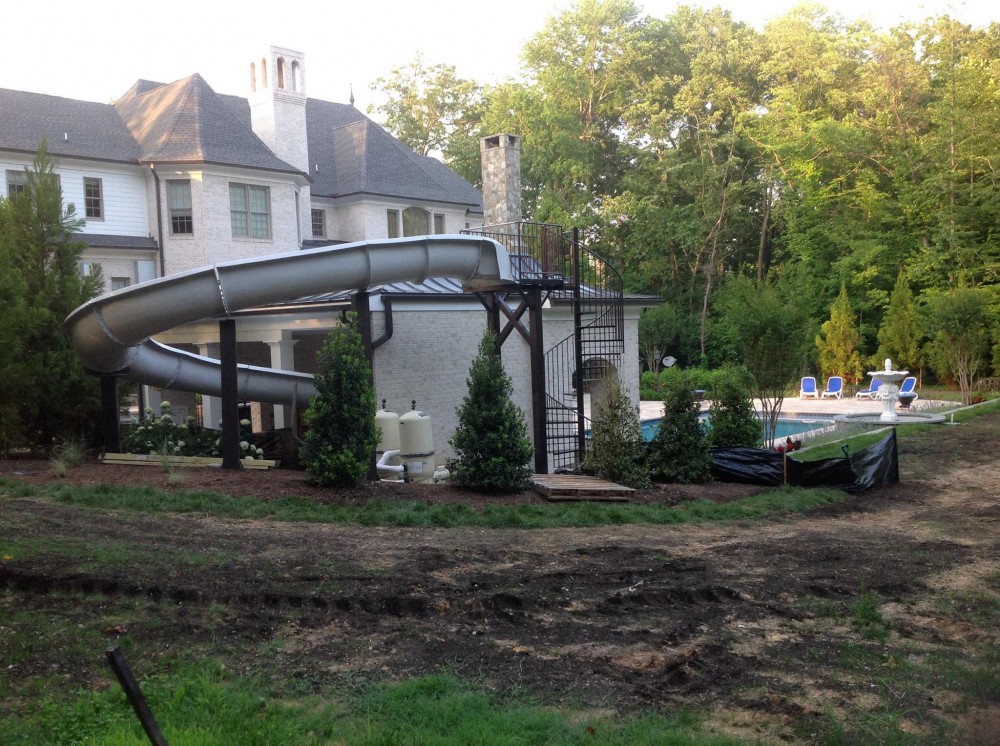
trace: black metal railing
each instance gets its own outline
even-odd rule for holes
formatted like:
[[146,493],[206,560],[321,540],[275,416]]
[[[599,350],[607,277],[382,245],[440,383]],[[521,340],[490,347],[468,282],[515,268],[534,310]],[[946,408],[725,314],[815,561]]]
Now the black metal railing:
[[584,413],[584,394],[592,382],[599,381],[609,367],[620,370],[624,349],[623,283],[620,274],[597,253],[581,245],[577,233],[568,234],[559,225],[520,222],[487,226],[465,232],[492,238],[502,244],[510,253],[515,279],[522,285],[541,285],[553,299],[574,303],[574,332],[549,348],[544,357],[545,379],[545,433],[549,471],[576,470],[583,463],[590,424]]

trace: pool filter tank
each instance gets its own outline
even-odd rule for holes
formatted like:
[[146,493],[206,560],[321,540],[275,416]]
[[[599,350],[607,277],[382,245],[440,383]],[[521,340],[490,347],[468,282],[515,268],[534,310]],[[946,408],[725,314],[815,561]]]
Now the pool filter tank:
[[431,417],[424,412],[416,410],[416,401],[414,400],[410,411],[399,417],[399,444],[401,460],[406,467],[407,478],[413,482],[429,481],[434,477],[435,457]]

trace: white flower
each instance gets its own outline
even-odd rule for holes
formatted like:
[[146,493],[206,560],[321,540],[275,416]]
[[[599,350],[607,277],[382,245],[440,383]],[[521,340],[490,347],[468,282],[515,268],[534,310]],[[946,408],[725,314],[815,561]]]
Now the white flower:
[[251,421],[247,419],[241,419],[239,424],[243,426],[249,426],[251,425]]
[[240,448],[244,450],[248,449],[250,444],[246,441],[241,441],[240,444]]
[[257,454],[261,456],[263,456],[263,449],[261,448],[257,448],[256,451]]
[[161,410],[165,410],[170,408],[171,406],[170,402],[166,400],[162,400],[160,406]]
[[183,447],[185,444],[185,442],[183,441],[178,441],[176,445],[176,447]]

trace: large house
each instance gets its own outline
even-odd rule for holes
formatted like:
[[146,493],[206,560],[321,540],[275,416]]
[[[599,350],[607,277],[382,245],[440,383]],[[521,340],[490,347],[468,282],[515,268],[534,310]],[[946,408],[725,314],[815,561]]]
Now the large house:
[[[0,89],[0,170],[4,175],[1,197],[18,189],[43,137],[55,162],[64,197],[86,221],[80,236],[87,245],[81,272],[99,264],[108,291],[213,264],[345,242],[473,231],[499,238],[528,269],[541,270],[541,254],[524,249],[531,242],[547,251],[554,240],[567,241],[550,227],[525,231],[519,221],[519,139],[508,135],[483,140],[485,212],[482,193],[434,158],[418,156],[352,106],[307,98],[304,54],[272,46],[266,55],[249,63],[247,97],[217,94],[198,73],[168,84],[139,80],[112,105]],[[368,290],[376,394],[395,410],[407,410],[413,401],[433,418],[438,456],[447,455],[470,363],[486,324],[506,333],[502,356],[536,439],[549,437],[547,468],[572,464],[576,456],[559,459],[557,437],[546,434],[545,421],[573,418],[543,413],[571,394],[578,356],[559,373],[547,362],[552,392],[539,395],[540,355],[573,338],[582,317],[579,295],[570,284],[535,283],[535,305],[520,304],[544,318],[544,335],[508,297],[476,296],[450,278],[431,278],[424,282],[383,285]],[[236,315],[240,362],[312,373],[319,345],[359,293],[335,291]],[[638,363],[636,319],[647,299],[620,300],[612,312],[587,307],[593,321],[617,320],[611,336],[591,335],[580,344],[589,370],[616,368],[637,400]],[[219,320],[208,319],[174,328],[156,339],[207,357],[219,358]],[[199,413],[208,427],[218,423],[219,399],[190,392],[163,391],[146,386],[144,400],[152,406],[168,395],[176,411]],[[256,431],[292,427],[295,407],[249,402]],[[582,286],[584,296],[601,294],[592,280]],[[600,276],[591,258],[587,277]]]

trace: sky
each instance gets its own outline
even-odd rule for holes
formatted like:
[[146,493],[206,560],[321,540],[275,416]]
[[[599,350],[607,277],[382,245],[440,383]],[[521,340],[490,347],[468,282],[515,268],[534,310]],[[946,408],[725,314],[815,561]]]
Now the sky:
[[[247,95],[250,60],[263,56],[271,44],[305,53],[305,88],[310,97],[346,103],[352,91],[360,111],[380,100],[370,84],[421,54],[426,64],[454,64],[459,75],[486,84],[518,75],[522,45],[544,28],[546,19],[574,5],[573,0],[433,0],[426,2],[387,0],[356,2],[285,0],[222,2],[215,0],[170,0],[150,3],[97,0],[83,4],[66,0],[21,0],[5,5],[2,15],[3,64],[0,68],[0,87],[106,103],[115,100],[139,78],[167,83],[199,72],[217,93]],[[883,27],[945,13],[978,27],[1000,20],[998,0],[827,0],[823,5],[849,19],[866,19]],[[680,4],[726,7],[738,19],[762,28],[768,19],[782,15],[799,3],[795,0],[635,0],[648,15],[665,18]]]

